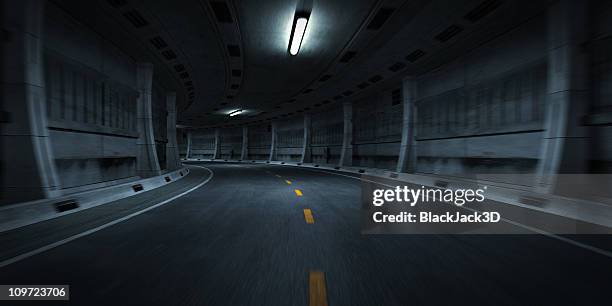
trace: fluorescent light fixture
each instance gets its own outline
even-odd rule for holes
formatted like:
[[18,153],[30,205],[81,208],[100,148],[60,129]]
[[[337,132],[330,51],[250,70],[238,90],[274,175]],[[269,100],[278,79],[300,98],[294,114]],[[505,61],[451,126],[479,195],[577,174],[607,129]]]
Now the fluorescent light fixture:
[[304,36],[308,22],[309,15],[305,14],[295,14],[294,21],[290,38],[289,53],[293,56],[297,55],[301,46]]
[[236,110],[229,113],[230,118],[231,117],[238,115],[244,111],[242,110]]

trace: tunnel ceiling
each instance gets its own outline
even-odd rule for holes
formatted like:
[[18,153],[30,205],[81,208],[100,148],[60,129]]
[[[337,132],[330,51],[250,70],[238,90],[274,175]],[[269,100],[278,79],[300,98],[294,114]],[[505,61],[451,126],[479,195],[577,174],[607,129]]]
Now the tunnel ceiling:
[[[155,1],[101,0],[94,3],[86,1],[64,0],[57,2],[77,18],[120,47],[137,61],[150,61],[156,65],[156,80],[169,90],[176,90],[178,94],[178,123],[190,127],[232,126],[269,121],[327,107],[387,87],[399,78],[432,70],[541,13],[545,5],[539,2],[496,0],[434,1],[412,0],[315,0],[309,1],[263,0],[159,0]],[[290,56],[287,51],[292,20],[297,9],[312,11],[301,49],[297,56]],[[229,117],[227,113],[237,109],[246,110],[241,116]]]

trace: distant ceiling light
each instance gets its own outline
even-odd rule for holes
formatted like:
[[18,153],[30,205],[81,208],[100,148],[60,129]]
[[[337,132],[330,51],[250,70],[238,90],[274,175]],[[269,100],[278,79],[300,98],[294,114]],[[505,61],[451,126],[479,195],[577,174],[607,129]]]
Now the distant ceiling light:
[[291,34],[290,39],[289,49],[289,53],[293,56],[297,55],[301,46],[304,36],[308,22],[308,18],[309,18],[308,14],[303,13],[299,14],[296,13],[294,20]]
[[234,111],[233,111],[230,113],[229,114],[230,118],[231,117],[235,116],[243,112],[243,110],[236,110]]

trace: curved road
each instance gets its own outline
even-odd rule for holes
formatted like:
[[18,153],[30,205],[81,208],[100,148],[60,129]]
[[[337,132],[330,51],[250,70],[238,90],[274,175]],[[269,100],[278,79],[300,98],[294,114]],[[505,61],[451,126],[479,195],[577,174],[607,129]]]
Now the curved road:
[[[608,300],[612,276],[612,259],[558,240],[543,236],[361,235],[361,186],[358,179],[343,175],[294,167],[248,164],[200,163],[215,174],[209,182],[182,197],[113,225],[0,268],[0,284],[70,284],[72,305],[306,305],[319,298],[331,305],[365,305],[484,304],[517,305],[601,304]],[[209,178],[210,173],[204,169],[193,166],[190,175],[175,183],[131,198],[0,234],[0,262],[130,215],[191,189]],[[595,237],[599,244],[610,237]],[[47,301],[32,305],[51,305]]]

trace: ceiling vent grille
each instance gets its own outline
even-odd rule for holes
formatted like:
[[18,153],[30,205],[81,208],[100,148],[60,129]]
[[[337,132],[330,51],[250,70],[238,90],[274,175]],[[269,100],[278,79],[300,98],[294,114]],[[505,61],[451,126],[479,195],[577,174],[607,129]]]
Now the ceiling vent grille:
[[407,60],[412,63],[416,62],[416,61],[425,55],[425,53],[423,50],[419,49],[417,49],[405,57],[406,59]]
[[230,44],[232,45],[227,45],[227,49],[230,56],[233,57],[239,57],[241,56],[240,47],[237,45],[236,45]]
[[232,23],[233,21],[229,8],[225,2],[221,1],[212,1],[211,0],[210,5],[213,11],[218,22],[223,23]]
[[119,8],[127,4],[127,1],[125,0],[107,0],[107,1],[111,6],[115,8]]
[[150,39],[151,44],[157,48],[159,50],[160,50],[168,46],[168,44],[159,36],[153,37],[155,38]]
[[141,28],[147,25],[148,25],[148,23],[142,16],[139,12],[135,10],[132,10],[122,15],[136,28]]
[[173,50],[164,50],[166,51],[162,51],[161,55],[162,54],[166,60],[170,60],[178,58],[177,57]]
[[395,8],[385,7],[381,7],[377,12],[373,18],[372,18],[367,27],[368,30],[379,30],[389,18],[393,13],[395,10]]
[[478,21],[492,12],[496,9],[502,4],[502,0],[488,0],[483,2],[476,7],[471,11],[464,16],[465,19],[473,23]]
[[356,52],[354,51],[348,51],[344,53],[344,54],[339,61],[343,63],[348,63],[356,54]]
[[435,36],[436,39],[442,42],[446,42],[455,36],[463,31],[463,27],[456,25],[452,25],[447,28]]
[[406,64],[405,64],[401,62],[397,62],[388,68],[389,70],[393,72],[397,72],[401,70],[406,67]]
[[383,77],[379,75],[376,75],[372,77],[368,80],[372,83],[375,83],[383,79]]
[[401,89],[399,88],[394,90],[391,93],[391,103],[393,106],[398,105],[401,103]]

